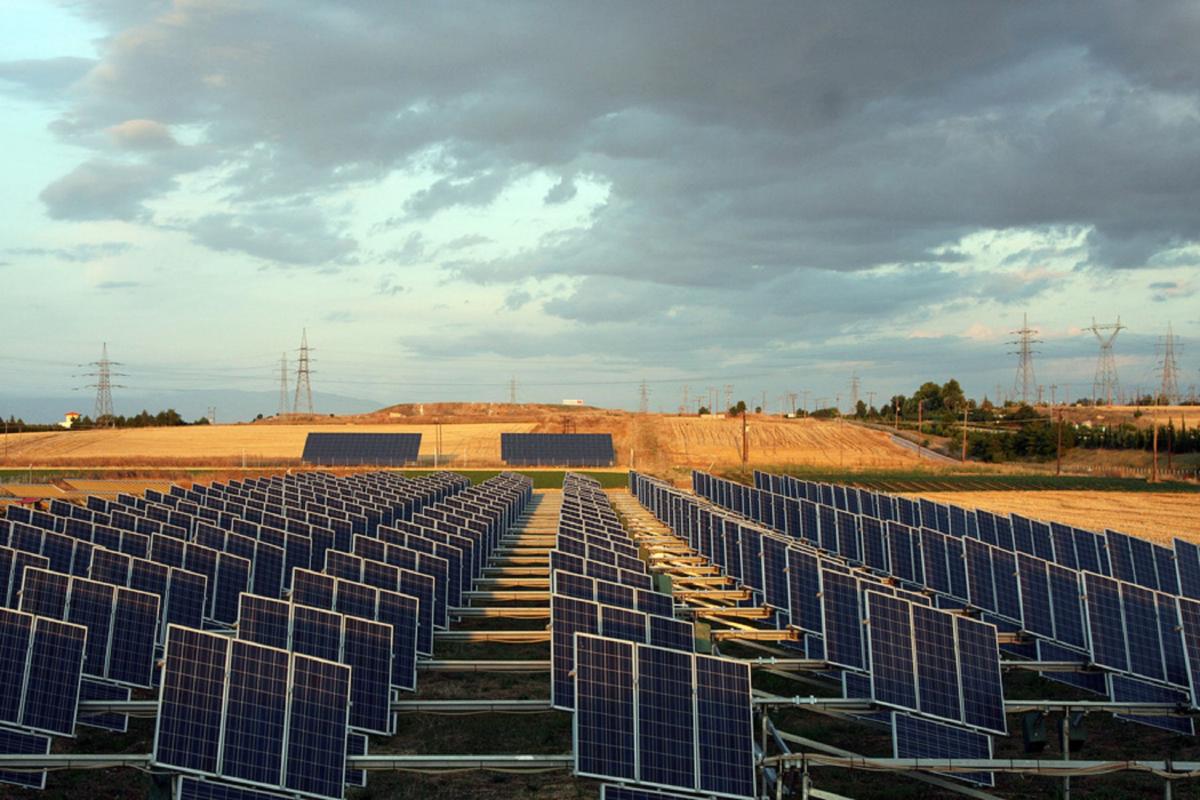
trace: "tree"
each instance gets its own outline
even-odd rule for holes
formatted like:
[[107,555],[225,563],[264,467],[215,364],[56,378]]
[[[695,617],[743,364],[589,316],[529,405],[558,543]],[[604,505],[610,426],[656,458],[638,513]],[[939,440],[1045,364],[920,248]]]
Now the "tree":
[[941,387],[940,394],[940,398],[942,406],[945,410],[957,414],[962,412],[963,405],[966,401],[965,395],[960,385],[956,379],[951,378]]
[[860,419],[864,419],[868,415],[868,411],[866,403],[860,399],[856,404],[855,411],[855,416]]
[[735,416],[739,415],[747,410],[747,406],[744,400],[739,400],[736,405],[730,407],[729,412],[730,416]]

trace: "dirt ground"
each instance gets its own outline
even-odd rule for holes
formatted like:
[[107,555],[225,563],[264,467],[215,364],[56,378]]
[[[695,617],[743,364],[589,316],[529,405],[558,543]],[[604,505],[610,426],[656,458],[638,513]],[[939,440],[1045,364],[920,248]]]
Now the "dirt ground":
[[996,491],[992,492],[963,492],[921,493],[922,496],[971,508],[980,508],[994,512],[1015,513],[1038,519],[1067,523],[1094,531],[1113,529],[1168,545],[1175,536],[1200,542],[1200,494],[1102,492],[1080,491]]
[[[0,464],[15,466],[200,466],[238,464],[243,458],[252,466],[273,460],[277,463],[300,458],[307,432],[421,432],[421,460],[432,463],[436,445],[435,407],[427,407],[423,416],[395,411],[356,418],[356,425],[314,420],[287,424],[276,420],[255,424],[11,434],[0,451]],[[649,470],[736,465],[741,463],[742,423],[740,419],[683,417],[534,406],[520,414],[511,406],[507,415],[481,413],[479,409],[456,409],[460,414],[440,416],[442,465],[453,467],[498,466],[501,432],[611,432],[619,465]],[[761,466],[805,465],[852,469],[909,467],[921,463],[913,453],[892,443],[888,434],[841,422],[750,416],[748,420],[749,463]],[[388,418],[405,421],[386,424]]]

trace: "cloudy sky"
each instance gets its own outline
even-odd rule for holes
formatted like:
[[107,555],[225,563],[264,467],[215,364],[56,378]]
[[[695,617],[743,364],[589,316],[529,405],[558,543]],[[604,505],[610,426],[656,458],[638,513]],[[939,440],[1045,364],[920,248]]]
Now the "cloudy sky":
[[[637,407],[639,381],[649,382],[652,408],[675,409],[684,391],[733,384],[735,396],[777,403],[788,390],[846,402],[852,373],[880,397],[955,375],[973,395],[1012,389],[1016,363],[1008,341],[1025,312],[1039,333],[1037,382],[1090,395],[1096,348],[1087,325],[1122,319],[1117,361],[1125,385],[1156,382],[1156,345],[1169,320],[1186,344],[1200,339],[1200,7],[1195,3],[606,3],[424,3],[221,0],[7,0],[0,36],[0,141],[5,161],[0,213],[0,393],[64,394],[82,383],[76,364],[94,359],[106,340],[131,389],[274,389],[281,352],[295,350],[304,327],[315,350],[315,388],[380,402],[445,399],[505,400],[514,375],[523,401],[581,397],[598,404]],[[1182,388],[1200,381],[1200,344],[1181,355]]]

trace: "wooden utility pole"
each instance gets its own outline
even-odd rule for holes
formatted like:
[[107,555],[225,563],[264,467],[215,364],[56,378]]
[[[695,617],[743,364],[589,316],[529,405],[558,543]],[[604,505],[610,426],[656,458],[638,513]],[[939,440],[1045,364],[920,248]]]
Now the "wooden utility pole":
[[894,427],[897,431],[899,428],[899,407],[898,400],[894,399]]
[[964,401],[963,428],[963,436],[961,462],[965,463],[967,459],[968,443],[968,417],[969,407]]
[[742,416],[742,452],[743,474],[746,471],[748,462],[748,429],[746,417],[746,411],[743,407]]
[[1157,483],[1159,479],[1158,474],[1158,429],[1156,417],[1152,419],[1153,433],[1152,437],[1153,447],[1153,457],[1151,483]]
[[919,436],[923,434],[923,400],[918,400],[918,432]]
[[1056,475],[1061,475],[1062,443],[1063,421],[1063,414],[1061,409],[1059,409],[1057,431],[1056,467]]

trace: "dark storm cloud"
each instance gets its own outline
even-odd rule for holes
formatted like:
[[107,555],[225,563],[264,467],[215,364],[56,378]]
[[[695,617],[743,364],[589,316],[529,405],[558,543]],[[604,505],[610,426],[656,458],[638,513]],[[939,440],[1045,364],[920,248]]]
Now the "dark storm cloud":
[[[1082,272],[1133,269],[1175,258],[1200,236],[1200,119],[1200,19],[1191,3],[768,3],[747,10],[726,4],[487,4],[407,4],[296,2],[172,6],[108,0],[85,10],[111,33],[55,129],[76,143],[134,119],[204,129],[206,165],[224,167],[221,187],[239,212],[204,216],[191,225],[199,243],[295,265],[341,263],[359,244],[314,210],[301,223],[261,220],[261,208],[379,179],[401,168],[434,176],[376,231],[431,218],[452,207],[485,207],[534,173],[558,180],[543,197],[547,205],[574,201],[584,180],[607,193],[584,227],[559,233],[520,253],[498,257],[464,251],[442,265],[453,278],[500,284],[555,275],[582,281],[579,293],[546,302],[546,310],[579,326],[630,323],[657,312],[665,331],[708,318],[722,336],[737,328],[740,313],[772,320],[803,309],[821,336],[923,314],[964,295],[1011,304],[1041,295],[1060,277],[1036,269],[1056,248],[1033,249],[1013,260],[1014,275],[979,275],[968,292],[963,238],[984,229],[1087,232],[1075,256]],[[144,216],[144,201],[169,189],[184,167],[158,156],[141,167],[87,164],[46,189],[42,196],[53,217]]]

